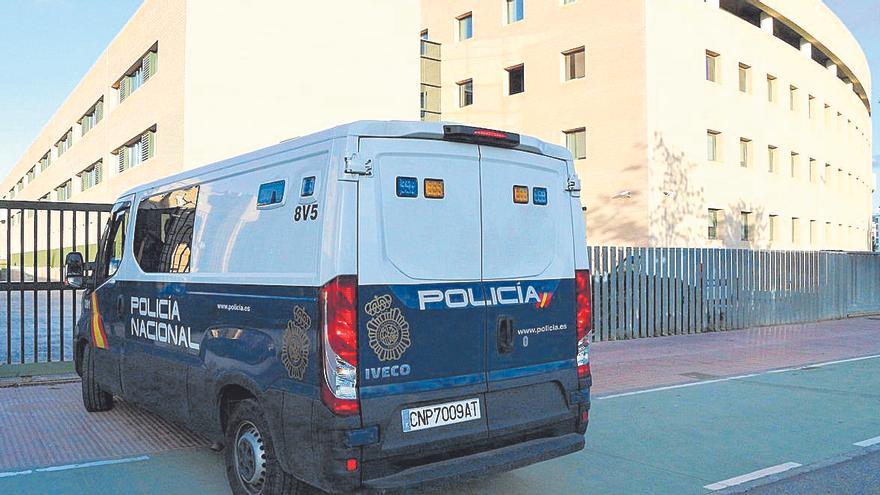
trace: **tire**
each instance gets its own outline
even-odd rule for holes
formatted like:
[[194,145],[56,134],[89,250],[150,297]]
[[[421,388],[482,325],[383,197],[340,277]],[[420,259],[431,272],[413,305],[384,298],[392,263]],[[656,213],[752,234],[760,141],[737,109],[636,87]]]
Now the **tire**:
[[88,344],[84,346],[82,361],[82,397],[85,408],[88,412],[99,412],[111,410],[114,406],[112,394],[105,391],[99,386],[95,378],[95,362],[93,356],[94,349]]
[[301,495],[307,493],[307,486],[283,470],[276,456],[268,424],[261,409],[255,400],[247,399],[234,404],[227,425],[225,435],[226,445],[224,451],[227,477],[234,495]]

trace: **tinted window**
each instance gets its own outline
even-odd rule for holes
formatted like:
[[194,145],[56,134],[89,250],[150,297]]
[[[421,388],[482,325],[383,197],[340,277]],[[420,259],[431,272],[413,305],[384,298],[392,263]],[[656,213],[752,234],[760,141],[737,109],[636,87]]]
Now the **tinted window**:
[[137,213],[133,245],[135,257],[142,270],[149,273],[186,273],[190,271],[191,246],[199,186],[167,192],[149,197],[140,202]]
[[127,224],[127,213],[131,203],[125,203],[116,211],[112,215],[106,226],[103,236],[96,273],[96,277],[99,284],[115,274],[121,262],[123,255],[125,243],[125,236]]
[[284,180],[261,184],[260,186],[257,199],[257,207],[266,206],[283,203],[285,184]]

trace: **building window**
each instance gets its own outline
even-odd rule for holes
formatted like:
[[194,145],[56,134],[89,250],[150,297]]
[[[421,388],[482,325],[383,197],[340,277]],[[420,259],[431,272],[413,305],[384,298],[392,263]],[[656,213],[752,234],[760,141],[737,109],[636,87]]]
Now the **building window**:
[[789,96],[790,110],[795,112],[798,108],[798,88],[792,85],[791,85],[789,89]]
[[524,92],[524,65],[520,65],[505,69],[508,73],[508,94],[511,95],[519,94]]
[[720,132],[709,130],[707,132],[707,160],[715,162],[719,161],[720,155],[721,139]]
[[770,241],[775,241],[778,234],[778,227],[779,215],[769,215],[769,233]]
[[817,224],[816,220],[810,220],[809,227],[809,239],[810,245],[815,245],[819,239],[817,239],[818,233],[817,228]]
[[155,153],[155,130],[147,130],[142,134],[117,149],[118,163],[118,172],[122,172],[131,168],[153,157]]
[[457,83],[459,88],[459,106],[464,107],[469,106],[473,104],[473,84],[472,80],[468,80]]
[[47,151],[39,161],[40,171],[41,172],[45,171],[51,164],[51,153]]
[[32,183],[34,180],[36,176],[36,166],[32,166],[28,171],[26,175],[28,184]]
[[520,21],[524,18],[524,0],[505,0],[506,4],[506,20],[507,24],[514,23]]
[[139,203],[134,235],[134,245],[135,259],[143,271],[149,273],[186,273],[190,271],[190,259],[197,199],[199,192],[199,185],[188,188],[159,194],[144,199]]
[[101,183],[103,176],[103,167],[102,162],[100,159],[99,161],[82,171],[79,175],[81,182],[81,190],[85,191],[90,189]]
[[776,91],[777,81],[775,76],[767,74],[767,98],[770,103],[776,101]]
[[575,0],[562,0],[562,4],[564,5],[568,5],[573,4],[577,1]]
[[156,44],[136,63],[127,71],[123,75],[112,87],[118,89],[119,101],[121,102],[137,90],[148,80],[157,73],[158,67],[158,45]]
[[69,150],[73,143],[73,132],[71,127],[62,137],[55,145],[56,149],[56,156],[60,157],[68,150]]
[[55,188],[56,201],[67,201],[71,196],[71,180],[68,180],[59,186]]
[[23,179],[19,179],[15,187],[15,192],[17,193],[22,191],[24,187],[24,179],[22,178]]
[[705,55],[705,61],[706,81],[719,82],[719,54],[708,50],[706,50]]
[[473,38],[473,28],[472,13],[469,12],[457,18],[458,34],[458,41],[464,41]]
[[103,98],[101,98],[92,106],[80,120],[79,123],[81,126],[81,135],[84,135],[97,125],[103,119]]
[[745,93],[749,93],[751,90],[751,67],[740,62],[738,71],[739,81],[739,91]]
[[830,126],[831,118],[831,109],[830,105],[826,104],[824,106],[824,124],[826,127]]
[[812,184],[818,181],[818,170],[816,160],[810,157],[809,162],[809,179]]
[[768,148],[768,171],[771,173],[776,173],[778,155],[778,151],[777,147],[770,145]]
[[564,131],[565,140],[565,144],[575,160],[586,158],[586,133],[585,128],[581,128]]
[[798,245],[800,241],[800,230],[799,219],[793,216],[791,224],[791,234],[792,244]]
[[832,179],[832,166],[826,162],[825,167],[824,176],[824,180],[826,187],[831,185],[830,184]]
[[808,118],[812,119],[814,117],[815,113],[815,97],[812,95],[808,95]]
[[831,222],[826,222],[825,225],[825,240],[826,244],[830,244],[831,243],[833,239],[832,226]]
[[581,47],[563,53],[564,71],[566,81],[583,78],[585,77],[585,47]]
[[741,211],[741,224],[742,228],[741,233],[741,241],[748,241],[752,240],[752,231],[751,218],[752,212]]
[[707,235],[708,239],[713,240],[718,239],[718,223],[719,209],[714,209],[710,208],[708,211],[708,231]]
[[791,178],[798,178],[799,158],[799,154],[795,152],[791,152],[790,159],[790,172]]
[[843,169],[838,168],[838,177],[837,182],[838,190],[842,190],[844,186],[845,176],[844,178],[844,173]]
[[751,140],[744,138],[740,138],[740,165],[745,168],[749,167],[751,162]]

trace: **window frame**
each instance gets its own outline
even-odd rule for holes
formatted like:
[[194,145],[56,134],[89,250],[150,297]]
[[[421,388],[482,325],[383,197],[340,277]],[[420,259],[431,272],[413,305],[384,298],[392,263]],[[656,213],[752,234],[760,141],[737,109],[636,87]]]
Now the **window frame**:
[[[134,223],[132,233],[132,247],[138,246],[138,223],[141,218],[141,213],[142,207],[146,202],[158,197],[166,197],[180,191],[188,191],[195,190],[195,198],[191,207],[192,223],[189,233],[188,245],[189,253],[186,269],[182,271],[164,271],[158,269],[154,271],[145,269],[141,261],[135,252],[134,257],[135,264],[140,272],[147,275],[160,275],[164,276],[173,275],[185,275],[191,273],[194,248],[193,242],[195,237],[195,221],[201,189],[201,183],[153,193],[147,196],[140,198],[134,211]],[[160,256],[164,253],[168,238],[164,239],[158,238],[162,243],[162,248],[160,252]],[[178,242],[178,247],[182,244]],[[161,259],[157,263],[161,264]]]
[[[504,69],[507,73],[507,96],[513,96],[524,93],[526,89],[525,84],[525,79],[524,62],[516,65],[508,67]],[[521,73],[520,90],[516,92],[513,92],[512,78],[515,73]]]
[[720,83],[721,76],[720,73],[720,54],[716,52],[707,49],[705,52],[705,80],[709,82]]
[[[573,81],[585,78],[586,74],[585,46],[580,46],[562,52],[563,76],[563,81],[566,82]],[[580,55],[581,60],[580,75],[578,75],[577,56]]]
[[[587,158],[587,144],[586,127],[580,127],[563,131],[563,139],[566,141],[564,145],[572,155],[573,160],[582,160]],[[578,137],[582,135],[583,136],[582,141],[583,149],[581,154],[577,153],[580,144]],[[574,151],[569,145],[569,138],[573,136],[574,142]]]
[[[117,274],[125,258],[125,254],[127,246],[128,228],[130,224],[129,218],[132,201],[126,200],[113,207],[111,215],[105,227],[104,235],[102,236],[98,254],[96,260],[94,274],[95,288],[99,287],[108,280]],[[119,260],[111,274],[110,269],[111,258],[105,258],[111,242],[115,243],[115,237],[118,233],[122,233],[122,245]],[[114,228],[120,215],[123,217],[123,224],[121,229]]]
[[[473,16],[473,12],[470,11],[455,17],[456,42],[463,42],[472,39],[474,35]],[[468,28],[468,36],[463,38],[463,24],[466,20]]]
[[[473,78],[463,80],[456,83],[458,88],[459,98],[459,108],[464,108],[473,105],[474,103]],[[469,102],[467,99],[469,94]]]

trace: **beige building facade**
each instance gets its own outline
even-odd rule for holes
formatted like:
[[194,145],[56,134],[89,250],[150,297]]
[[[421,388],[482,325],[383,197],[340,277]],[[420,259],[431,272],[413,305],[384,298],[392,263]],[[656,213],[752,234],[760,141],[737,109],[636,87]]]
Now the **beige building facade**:
[[871,93],[869,68],[862,49],[840,20],[820,0],[422,0],[422,119],[456,121],[525,133],[570,147],[582,180],[590,244],[798,249],[864,250],[870,248],[871,198],[876,183],[871,168]]
[[[418,119],[417,98],[419,63],[414,33],[419,23],[419,3],[381,0],[344,0],[333,2],[293,2],[285,0],[227,1],[221,9],[211,0],[145,0],[55,113],[0,186],[2,199],[31,200],[68,200],[78,202],[110,202],[131,187],[181,171],[349,121],[361,119]],[[376,29],[375,24],[389,18],[399,20]]]

